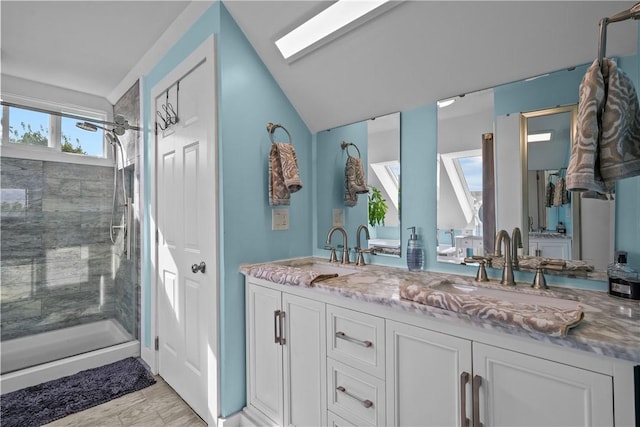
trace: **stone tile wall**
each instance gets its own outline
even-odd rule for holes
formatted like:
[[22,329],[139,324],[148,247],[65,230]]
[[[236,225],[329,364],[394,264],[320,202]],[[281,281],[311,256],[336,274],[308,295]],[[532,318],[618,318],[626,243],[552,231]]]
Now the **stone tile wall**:
[[112,261],[112,245],[109,238],[113,169],[108,167],[8,158],[2,157],[0,161],[0,187],[2,191],[0,217],[0,284],[1,336],[3,340],[114,317],[115,307]]

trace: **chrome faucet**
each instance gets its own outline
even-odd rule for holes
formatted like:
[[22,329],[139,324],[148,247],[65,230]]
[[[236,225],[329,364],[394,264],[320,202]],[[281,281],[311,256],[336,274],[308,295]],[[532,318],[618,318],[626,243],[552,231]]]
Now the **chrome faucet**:
[[[343,253],[341,263],[344,264],[350,264],[348,252],[347,233],[343,227],[337,227],[335,226],[330,229],[326,240],[326,244],[330,246],[332,236],[335,231],[340,231],[343,236]],[[334,256],[335,252],[335,248],[332,248],[332,256],[330,261],[337,262]]]
[[504,253],[505,251],[504,260],[504,267],[502,277],[500,284],[510,286],[514,286],[516,285],[513,272],[511,256],[511,239],[508,233],[504,230],[499,230],[496,236],[495,245],[495,249],[494,251],[496,256],[502,256],[501,245],[504,240]]
[[366,240],[370,240],[370,234],[368,229],[366,225],[362,224],[357,228],[357,244],[356,248],[358,255],[356,265],[360,266],[364,266],[365,262],[363,254],[366,250],[362,248],[360,239],[361,235],[361,231],[364,230],[365,232],[365,236]]
[[519,270],[518,248],[523,248],[522,237],[521,231],[519,227],[515,227],[512,232],[511,239],[512,247],[513,251],[512,256],[512,261],[513,269]]

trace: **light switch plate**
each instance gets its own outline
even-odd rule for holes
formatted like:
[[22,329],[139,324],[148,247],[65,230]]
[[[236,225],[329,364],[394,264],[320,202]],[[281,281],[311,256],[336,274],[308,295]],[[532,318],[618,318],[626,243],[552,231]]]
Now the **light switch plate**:
[[344,209],[333,209],[333,226],[337,227],[341,227],[344,226]]
[[289,209],[277,208],[272,210],[272,230],[287,230],[289,227]]

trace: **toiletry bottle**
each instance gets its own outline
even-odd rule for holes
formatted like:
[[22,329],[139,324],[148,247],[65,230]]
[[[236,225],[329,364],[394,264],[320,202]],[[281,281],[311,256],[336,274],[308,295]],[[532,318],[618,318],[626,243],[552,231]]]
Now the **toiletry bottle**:
[[411,232],[408,242],[406,258],[407,258],[407,264],[409,271],[420,271],[423,267],[424,253],[423,249],[418,240],[418,236],[415,232],[415,226],[407,228],[412,231]]
[[616,262],[609,265],[607,269],[609,285],[609,294],[619,297],[631,299],[640,299],[640,277],[637,271],[627,264],[627,252],[623,251],[618,251],[616,254]]

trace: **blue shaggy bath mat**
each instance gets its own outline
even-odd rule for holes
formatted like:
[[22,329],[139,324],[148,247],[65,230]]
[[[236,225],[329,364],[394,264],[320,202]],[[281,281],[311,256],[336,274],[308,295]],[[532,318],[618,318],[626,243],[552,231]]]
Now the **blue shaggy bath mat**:
[[76,374],[5,394],[0,397],[1,414],[0,423],[3,427],[17,427],[40,426],[66,416],[106,402],[132,392],[148,387],[156,382],[152,375],[138,359],[132,357],[107,365],[83,371]]

